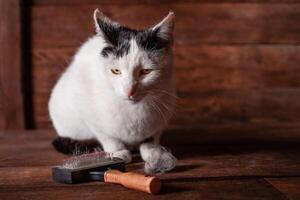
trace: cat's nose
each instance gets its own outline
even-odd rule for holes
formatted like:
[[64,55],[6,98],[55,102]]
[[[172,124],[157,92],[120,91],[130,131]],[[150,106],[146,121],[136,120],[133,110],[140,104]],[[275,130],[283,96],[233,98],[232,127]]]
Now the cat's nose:
[[134,96],[134,95],[136,92],[137,87],[135,86],[131,87],[128,91],[127,94],[129,98]]

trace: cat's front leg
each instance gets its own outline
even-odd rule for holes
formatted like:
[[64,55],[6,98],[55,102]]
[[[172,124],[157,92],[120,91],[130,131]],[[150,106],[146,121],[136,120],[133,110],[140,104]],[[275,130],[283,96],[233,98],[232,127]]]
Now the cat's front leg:
[[144,170],[146,174],[151,174],[164,173],[164,172],[172,170],[176,165],[176,163],[177,159],[167,150],[163,146],[149,142],[147,143],[142,143],[140,146],[140,153],[142,158],[145,162]]
[[104,151],[110,153],[112,157],[116,157],[121,159],[123,160],[127,163],[131,162],[132,158],[130,151],[128,150],[124,144],[124,143],[117,139],[110,137],[102,137],[104,136],[98,138],[98,139],[102,145]]

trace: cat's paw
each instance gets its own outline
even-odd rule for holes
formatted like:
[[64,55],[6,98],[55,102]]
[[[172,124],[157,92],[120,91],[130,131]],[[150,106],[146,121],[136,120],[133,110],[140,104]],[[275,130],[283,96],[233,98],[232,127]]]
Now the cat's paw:
[[132,157],[130,151],[125,149],[123,150],[122,150],[111,153],[111,157],[114,157],[119,158],[125,161],[125,163],[130,163],[132,161]]
[[172,154],[163,147],[159,147],[152,150],[150,155],[145,162],[144,171],[147,174],[158,174],[166,172],[171,170],[174,168],[175,168],[177,160]]

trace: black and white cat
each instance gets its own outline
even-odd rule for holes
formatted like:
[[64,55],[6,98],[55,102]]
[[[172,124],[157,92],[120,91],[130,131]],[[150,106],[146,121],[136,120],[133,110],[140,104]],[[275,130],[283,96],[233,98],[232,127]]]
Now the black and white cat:
[[[170,12],[160,23],[148,29],[142,30],[136,30],[122,26],[95,10],[94,15],[94,21],[96,29],[96,35],[87,40],[76,53],[73,60],[56,84],[52,92],[49,104],[50,117],[59,136],[78,140],[95,139],[101,143],[104,150],[111,153],[115,157],[123,158],[127,163],[131,161],[130,147],[139,145],[141,156],[145,163],[145,173],[157,173],[170,170],[176,166],[176,158],[169,152],[159,145],[159,139],[174,110],[176,100],[174,74],[172,67],[172,46],[174,23],[174,13]],[[143,142],[148,138],[154,137],[154,142]]]

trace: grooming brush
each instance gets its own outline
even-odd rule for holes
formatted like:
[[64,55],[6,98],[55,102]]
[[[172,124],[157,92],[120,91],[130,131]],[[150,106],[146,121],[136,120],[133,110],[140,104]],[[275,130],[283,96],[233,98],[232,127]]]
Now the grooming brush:
[[54,180],[61,183],[73,184],[86,182],[93,181],[98,181],[107,183],[111,183],[120,184],[127,188],[141,191],[153,194],[160,192],[161,184],[160,180],[156,177],[149,176],[145,176],[141,174],[130,172],[125,172],[125,165],[124,161],[118,158],[113,158],[108,153],[99,151],[94,153],[84,154],[78,156],[74,156],[68,160],[65,161],[62,165],[53,167],[52,170],[52,175]]

